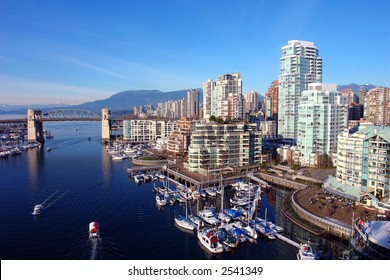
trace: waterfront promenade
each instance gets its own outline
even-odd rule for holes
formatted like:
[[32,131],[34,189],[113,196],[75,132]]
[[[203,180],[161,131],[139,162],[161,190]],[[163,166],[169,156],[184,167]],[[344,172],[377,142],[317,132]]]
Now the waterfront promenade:
[[[306,176],[299,176],[299,180],[294,180],[295,174],[286,170],[282,173],[276,175],[266,171],[259,171],[259,166],[245,167],[237,168],[230,174],[224,174],[224,182],[230,182],[240,179],[251,179],[256,181],[256,177],[273,185],[277,185],[294,191],[283,200],[282,211],[291,221],[295,223],[316,235],[331,234],[345,239],[349,239],[352,221],[352,219],[360,217],[369,220],[376,220],[376,211],[364,205],[335,196],[327,195],[319,182],[324,182],[328,176],[334,173],[335,169],[307,169],[303,170],[308,179],[307,181],[301,180]],[[181,161],[176,159],[177,163],[170,167],[170,174],[177,180],[182,183],[185,181],[189,182],[188,186],[200,187],[211,183],[215,183],[219,181],[219,176],[211,175],[207,177],[199,174],[190,172],[186,169]],[[316,179],[317,183],[313,182],[312,178]]]

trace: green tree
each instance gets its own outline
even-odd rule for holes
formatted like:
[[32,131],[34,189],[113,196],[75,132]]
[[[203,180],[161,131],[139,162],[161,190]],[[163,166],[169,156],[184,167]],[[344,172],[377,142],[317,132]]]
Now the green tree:
[[216,122],[214,121],[216,121],[216,117],[213,115],[212,114],[209,118],[210,123],[212,121]]

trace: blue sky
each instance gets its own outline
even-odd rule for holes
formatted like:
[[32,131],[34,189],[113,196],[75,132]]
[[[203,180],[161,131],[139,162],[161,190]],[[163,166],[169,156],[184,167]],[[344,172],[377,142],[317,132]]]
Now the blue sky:
[[264,95],[273,80],[278,78],[281,49],[290,40],[313,41],[318,48],[323,59],[323,82],[340,84],[353,83],[370,83],[390,87],[390,1],[384,0],[377,1],[299,0],[276,0],[208,1],[204,0],[152,1],[148,0],[136,1],[46,1],[0,0],[0,104],[68,103],[73,104],[107,98],[116,92],[134,89],[158,89],[165,91],[202,87],[202,82],[226,73],[241,72],[245,93],[255,90]]

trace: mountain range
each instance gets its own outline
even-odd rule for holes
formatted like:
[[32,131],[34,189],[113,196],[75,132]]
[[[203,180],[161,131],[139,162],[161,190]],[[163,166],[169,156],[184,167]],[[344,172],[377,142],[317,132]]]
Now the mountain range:
[[[88,102],[75,106],[70,107],[73,108],[87,109],[93,111],[100,112],[102,108],[106,107],[110,108],[112,112],[119,111],[132,111],[134,108],[134,106],[145,105],[150,105],[157,106],[158,103],[177,100],[187,97],[187,90],[182,90],[166,92],[163,92],[159,90],[130,90],[117,93],[104,100],[97,100],[92,102]],[[200,100],[202,100],[202,89],[197,89],[200,93]]]
[[[158,103],[173,100],[178,100],[187,97],[187,89],[180,90],[165,92],[158,90],[130,90],[124,91],[114,94],[108,98],[101,100],[97,100],[76,105],[57,104],[45,105],[38,104],[32,105],[12,105],[0,104],[0,114],[25,114],[28,108],[39,108],[46,112],[60,108],[65,109],[65,108],[69,109],[73,108],[78,109],[86,109],[100,113],[102,108],[107,107],[111,108],[111,112],[126,111],[133,111],[134,106],[145,105],[150,105],[157,106]],[[338,90],[342,90],[345,88],[351,88],[355,93],[359,90],[368,90],[377,87],[377,86],[370,84],[359,85],[351,83],[351,84],[338,86]],[[200,103],[202,103],[203,97],[203,89],[197,89],[200,94]],[[265,96],[259,95],[259,100],[261,104]]]
[[[355,94],[359,91],[363,90],[364,91],[370,90],[370,89],[378,87],[378,86],[374,85],[372,84],[368,84],[360,85],[353,83],[345,85],[338,85],[337,88],[340,92],[341,91],[346,88],[351,88],[352,90]],[[379,86],[380,87],[382,87],[383,86]]]

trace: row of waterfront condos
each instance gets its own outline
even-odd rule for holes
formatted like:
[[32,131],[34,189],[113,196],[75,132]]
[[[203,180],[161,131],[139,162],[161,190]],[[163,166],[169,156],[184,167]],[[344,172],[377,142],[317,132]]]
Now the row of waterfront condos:
[[[187,157],[186,165],[189,171],[205,174],[218,172],[222,169],[264,163],[274,160],[285,161],[303,166],[317,167],[332,164],[338,168],[336,178],[330,178],[325,186],[329,189],[333,189],[357,199],[361,194],[371,194],[374,205],[390,209],[390,108],[389,104],[390,88],[374,88],[358,96],[360,101],[356,102],[355,94],[349,89],[338,91],[337,85],[322,83],[322,60],[316,47],[313,42],[293,40],[282,48],[279,79],[273,82],[266,95],[261,110],[258,95],[255,91],[242,96],[242,80],[239,73],[226,74],[218,77],[216,81],[208,80],[203,83],[203,105],[199,103],[200,95],[196,90],[189,90],[185,99],[158,104],[156,111],[150,106],[146,112],[142,112],[142,106],[134,108],[137,119],[124,121],[124,139],[133,142],[149,142],[158,140],[159,147],[178,157]],[[157,120],[143,119],[149,116],[160,117],[167,120]],[[357,109],[360,113],[355,116]]]

